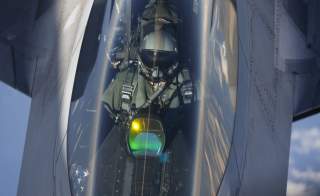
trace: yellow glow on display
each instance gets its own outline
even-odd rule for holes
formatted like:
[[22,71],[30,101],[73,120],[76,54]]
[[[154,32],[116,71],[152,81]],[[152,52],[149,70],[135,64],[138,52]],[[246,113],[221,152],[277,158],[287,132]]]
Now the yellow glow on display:
[[141,125],[139,121],[138,120],[134,120],[131,125],[131,128],[132,130],[137,132],[141,130]]

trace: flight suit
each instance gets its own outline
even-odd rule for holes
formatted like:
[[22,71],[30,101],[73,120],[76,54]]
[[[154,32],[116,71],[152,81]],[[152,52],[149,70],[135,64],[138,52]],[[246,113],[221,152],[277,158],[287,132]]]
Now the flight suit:
[[[180,71],[171,81],[170,83],[156,99],[151,103],[157,105],[161,108],[172,109],[176,109],[182,104],[183,100],[180,90],[184,88],[185,79]],[[122,108],[122,101],[121,96],[124,84],[128,76],[129,71],[130,67],[118,72],[118,73],[105,91],[103,97],[103,101],[107,107],[108,111],[113,114],[121,112]],[[133,91],[132,96],[131,105],[135,105],[136,109],[144,105],[147,101],[157,90],[156,85],[152,85],[143,75],[139,74],[137,69],[135,69],[134,74],[132,81]]]

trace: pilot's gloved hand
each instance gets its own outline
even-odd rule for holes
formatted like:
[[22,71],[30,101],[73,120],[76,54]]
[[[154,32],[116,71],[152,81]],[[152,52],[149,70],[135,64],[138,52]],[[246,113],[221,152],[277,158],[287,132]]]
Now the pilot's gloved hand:
[[131,119],[132,121],[132,116],[128,114],[124,113],[119,113],[115,116],[117,117],[114,119],[115,124],[116,124],[121,127],[126,128],[128,128],[130,125]]

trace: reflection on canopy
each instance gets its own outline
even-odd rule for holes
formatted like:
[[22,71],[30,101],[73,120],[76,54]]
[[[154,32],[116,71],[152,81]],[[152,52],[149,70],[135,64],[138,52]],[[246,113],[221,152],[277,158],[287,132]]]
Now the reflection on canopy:
[[[203,139],[201,144],[203,150],[201,156],[201,160],[205,160],[201,163],[201,195],[204,194],[216,195],[225,171],[226,166],[230,150],[234,126],[234,121],[236,106],[237,72],[238,49],[237,46],[237,21],[235,8],[231,1],[227,0],[218,0],[213,2],[212,18],[207,22],[211,25],[208,31],[208,42],[204,47],[208,52],[201,67],[202,71],[201,81],[203,102],[200,108],[200,114],[203,118],[200,122],[200,129],[203,130]],[[209,16],[209,13],[204,13]]]

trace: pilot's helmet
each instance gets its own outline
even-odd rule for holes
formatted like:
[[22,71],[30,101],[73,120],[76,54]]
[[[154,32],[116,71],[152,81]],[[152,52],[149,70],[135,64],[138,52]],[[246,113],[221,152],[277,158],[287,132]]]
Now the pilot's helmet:
[[141,71],[149,81],[150,80],[153,82],[165,81],[174,75],[178,65],[178,49],[176,35],[176,31],[175,24],[163,18],[155,18],[151,21],[141,23],[139,50],[139,55],[141,62]]

